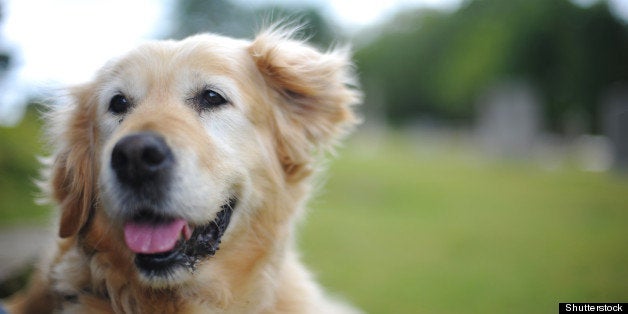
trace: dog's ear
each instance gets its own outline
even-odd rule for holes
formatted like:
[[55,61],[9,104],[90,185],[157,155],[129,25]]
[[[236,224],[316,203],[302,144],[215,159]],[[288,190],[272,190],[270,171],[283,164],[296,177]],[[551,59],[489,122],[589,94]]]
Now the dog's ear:
[[293,31],[282,29],[270,29],[259,34],[250,45],[249,52],[268,85],[278,92],[279,98],[275,107],[275,128],[280,161],[289,178],[298,179],[307,175],[310,171],[309,167],[314,152],[330,148],[338,138],[352,128],[357,122],[352,106],[359,102],[361,95],[356,88],[357,81],[355,77],[348,49],[339,49],[327,52],[321,52],[301,41],[293,39]]
[[61,211],[60,215],[59,236],[64,238],[76,235],[86,222],[94,203],[96,172],[95,138],[96,134],[95,116],[95,108],[92,104],[92,95],[88,86],[81,86],[72,90],[67,104],[60,104],[58,108],[53,108],[48,123],[49,137],[54,150],[49,171],[50,194],[59,205]]

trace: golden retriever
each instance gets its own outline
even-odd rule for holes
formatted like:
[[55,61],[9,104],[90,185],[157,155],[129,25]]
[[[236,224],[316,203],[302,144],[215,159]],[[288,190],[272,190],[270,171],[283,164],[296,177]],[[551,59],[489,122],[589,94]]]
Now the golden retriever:
[[318,158],[356,123],[353,107],[361,100],[346,48],[322,52],[295,38],[289,27],[271,27],[249,42],[210,34],[196,35],[180,41],[159,41],[146,43],[105,65],[90,82],[71,89],[64,105],[53,108],[48,130],[54,150],[47,168],[47,192],[59,207],[59,238],[52,253],[41,263],[28,288],[5,303],[10,313],[352,313],[357,311],[326,296],[300,261],[295,249],[295,224],[303,213]]

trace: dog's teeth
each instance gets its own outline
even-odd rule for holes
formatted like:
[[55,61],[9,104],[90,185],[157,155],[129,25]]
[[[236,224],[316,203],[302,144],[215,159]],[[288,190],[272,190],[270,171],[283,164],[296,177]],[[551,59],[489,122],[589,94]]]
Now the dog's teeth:
[[189,240],[191,237],[193,232],[193,228],[188,225],[190,224],[186,224],[183,229],[182,235],[184,236],[185,240]]

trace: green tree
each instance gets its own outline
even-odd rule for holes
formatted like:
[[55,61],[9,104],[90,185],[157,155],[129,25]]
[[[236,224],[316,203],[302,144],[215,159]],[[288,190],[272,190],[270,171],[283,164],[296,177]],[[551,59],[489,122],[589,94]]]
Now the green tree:
[[357,60],[366,82],[374,82],[383,91],[386,114],[394,124],[403,123],[422,115],[433,115],[444,119],[470,121],[476,100],[491,84],[508,79],[524,79],[537,88],[543,97],[544,111],[550,127],[559,131],[566,115],[573,110],[584,113],[591,128],[598,131],[598,99],[605,89],[615,82],[628,79],[628,32],[625,25],[613,18],[606,2],[600,2],[588,8],[581,8],[566,0],[475,0],[466,2],[460,9],[452,13],[424,10],[401,13],[384,26],[379,36],[358,51]]
[[[3,48],[0,48],[0,79],[1,79],[9,68],[11,59],[11,56],[9,52]],[[0,4],[0,21],[3,19],[4,15],[3,6],[1,2]]]
[[171,37],[182,38],[196,33],[211,32],[241,38],[251,37],[256,31],[275,22],[283,20],[296,25],[303,25],[301,35],[307,38],[312,42],[321,46],[327,46],[341,37],[339,33],[335,32],[329,21],[316,9],[312,7],[289,7],[277,6],[245,7],[229,1],[182,0],[177,2],[175,9],[175,22]]

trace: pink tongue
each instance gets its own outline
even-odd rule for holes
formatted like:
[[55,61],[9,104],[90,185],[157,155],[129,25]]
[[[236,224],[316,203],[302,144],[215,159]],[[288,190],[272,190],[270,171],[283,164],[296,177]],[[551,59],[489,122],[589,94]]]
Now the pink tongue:
[[186,221],[182,219],[178,219],[171,222],[156,224],[130,222],[126,223],[124,227],[125,241],[128,247],[135,253],[148,254],[163,253],[171,250],[174,248],[182,233],[187,240],[191,235],[190,229]]

